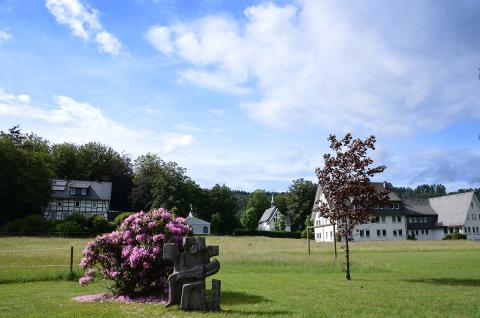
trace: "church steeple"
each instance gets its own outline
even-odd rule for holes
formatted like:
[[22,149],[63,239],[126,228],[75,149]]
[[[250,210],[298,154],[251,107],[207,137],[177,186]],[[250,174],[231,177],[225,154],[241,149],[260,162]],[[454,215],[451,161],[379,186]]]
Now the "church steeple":
[[272,192],[271,206],[272,207],[274,207],[275,206],[274,195]]

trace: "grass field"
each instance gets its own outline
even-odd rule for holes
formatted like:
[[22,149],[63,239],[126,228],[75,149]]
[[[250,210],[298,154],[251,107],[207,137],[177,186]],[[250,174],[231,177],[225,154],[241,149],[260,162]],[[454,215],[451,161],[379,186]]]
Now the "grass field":
[[[26,267],[21,268],[3,267],[18,265],[27,266],[47,264],[69,264],[69,246],[75,246],[75,263],[79,262],[81,251],[87,240],[52,238],[0,238],[0,317],[241,317],[480,317],[480,243],[461,241],[420,242],[415,241],[353,243],[352,281],[346,281],[341,270],[343,257],[339,257],[337,262],[333,262],[330,244],[313,244],[311,257],[306,255],[306,240],[253,237],[209,237],[206,242],[220,246],[221,271],[215,277],[222,280],[222,313],[184,313],[175,308],[166,309],[160,305],[100,303],[75,303],[70,299],[75,296],[107,291],[107,283],[103,281],[81,288],[77,282],[67,281],[68,267],[50,267],[46,268]],[[38,249],[34,251],[16,252],[5,252],[1,251]]]

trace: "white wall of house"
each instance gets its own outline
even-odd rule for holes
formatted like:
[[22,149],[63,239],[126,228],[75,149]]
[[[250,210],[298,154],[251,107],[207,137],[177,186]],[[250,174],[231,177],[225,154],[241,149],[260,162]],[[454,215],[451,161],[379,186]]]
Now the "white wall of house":
[[190,224],[190,225],[192,228],[193,234],[210,234],[210,224]]
[[44,213],[45,218],[52,220],[62,220],[70,214],[76,213],[83,214],[88,217],[95,215],[100,215],[107,218],[107,214],[109,210],[109,200],[96,200],[74,199],[55,199],[50,201],[47,207],[45,208]]
[[473,196],[473,200],[471,201],[469,209],[463,229],[463,233],[467,235],[468,240],[480,241],[480,203],[474,194]]
[[[353,232],[353,241],[378,240],[405,240],[407,237],[406,224],[406,220],[405,216],[385,216],[380,218],[378,223],[368,223],[357,226]],[[322,217],[319,217],[317,213],[315,216],[314,223],[316,227],[314,231],[315,239],[318,242],[332,242],[334,229],[328,220]]]

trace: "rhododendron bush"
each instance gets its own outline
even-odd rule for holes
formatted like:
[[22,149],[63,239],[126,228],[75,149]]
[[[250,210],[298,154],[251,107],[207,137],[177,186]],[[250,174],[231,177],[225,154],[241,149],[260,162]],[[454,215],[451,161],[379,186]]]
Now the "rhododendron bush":
[[172,273],[173,267],[170,261],[162,259],[164,243],[170,242],[181,243],[184,236],[190,232],[190,228],[183,217],[176,217],[165,209],[160,209],[147,212],[139,212],[128,217],[122,222],[117,231],[99,236],[86,245],[80,265],[85,271],[84,276],[80,278],[80,284],[84,285],[90,283],[98,273],[105,278],[112,281],[112,290],[115,295],[127,295],[131,296],[148,294],[163,295],[168,294],[168,275]]

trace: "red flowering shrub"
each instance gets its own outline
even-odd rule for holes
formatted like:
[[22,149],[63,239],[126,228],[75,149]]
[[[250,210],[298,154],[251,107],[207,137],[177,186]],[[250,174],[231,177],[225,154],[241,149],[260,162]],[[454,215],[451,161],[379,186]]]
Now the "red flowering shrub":
[[176,217],[165,209],[158,209],[146,213],[142,211],[126,218],[121,224],[117,231],[99,236],[86,245],[80,265],[87,272],[79,279],[80,284],[85,285],[92,281],[98,271],[107,279],[113,281],[112,290],[115,295],[126,295],[130,296],[151,294],[158,295],[166,295],[168,291],[168,275],[172,273],[173,269],[171,262],[162,259],[164,243],[171,242],[181,243],[183,237],[190,232],[190,228],[183,217]]

